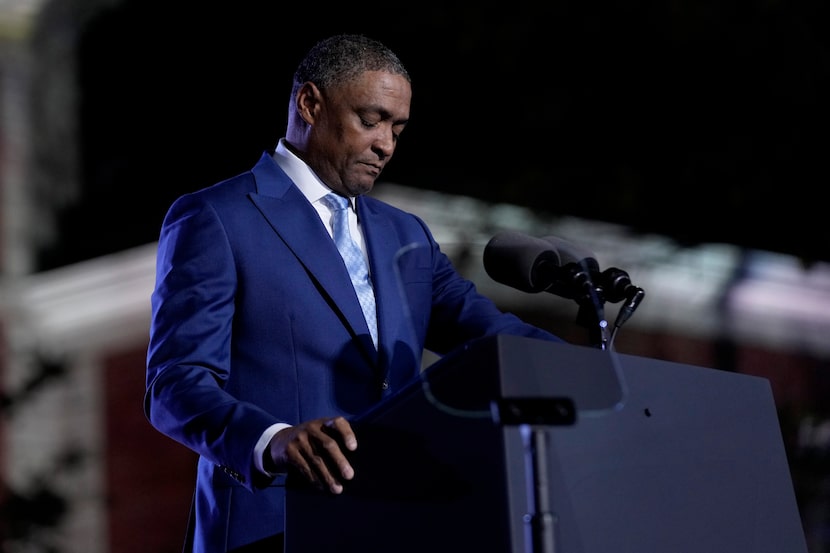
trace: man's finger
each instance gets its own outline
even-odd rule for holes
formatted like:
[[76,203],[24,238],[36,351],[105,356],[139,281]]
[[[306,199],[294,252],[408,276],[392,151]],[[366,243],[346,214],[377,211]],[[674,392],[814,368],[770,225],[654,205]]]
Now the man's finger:
[[334,430],[340,437],[347,450],[354,451],[357,447],[357,441],[356,436],[348,420],[341,416],[330,420],[326,425],[329,428]]

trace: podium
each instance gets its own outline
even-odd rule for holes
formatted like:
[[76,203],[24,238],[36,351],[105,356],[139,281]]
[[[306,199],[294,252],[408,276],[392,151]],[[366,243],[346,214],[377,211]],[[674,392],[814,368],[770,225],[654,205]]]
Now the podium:
[[421,378],[353,421],[360,448],[350,454],[356,474],[340,496],[319,492],[291,474],[287,481],[286,552],[509,553],[808,553],[770,385],[765,378],[520,337],[502,335],[475,341],[422,371]]

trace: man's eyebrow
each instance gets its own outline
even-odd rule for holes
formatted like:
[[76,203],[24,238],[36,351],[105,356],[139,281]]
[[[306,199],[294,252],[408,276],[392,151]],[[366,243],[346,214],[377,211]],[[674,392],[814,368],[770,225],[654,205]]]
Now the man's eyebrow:
[[377,114],[382,120],[387,121],[391,120],[394,125],[404,125],[409,122],[409,118],[401,119],[395,119],[392,113],[380,106],[366,106],[357,110],[361,114],[366,114],[370,113]]

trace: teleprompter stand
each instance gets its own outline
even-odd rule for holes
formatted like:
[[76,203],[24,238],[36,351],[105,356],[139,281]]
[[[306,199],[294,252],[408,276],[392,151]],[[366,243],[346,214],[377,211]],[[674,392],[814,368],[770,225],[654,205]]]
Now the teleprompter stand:
[[350,458],[357,474],[340,496],[320,492],[289,476],[287,483],[286,552],[437,553],[465,551],[480,553],[664,553],[807,553],[806,546],[769,381],[759,377],[614,353],[593,348],[500,335],[473,343],[425,369],[422,379],[353,421],[360,445]]

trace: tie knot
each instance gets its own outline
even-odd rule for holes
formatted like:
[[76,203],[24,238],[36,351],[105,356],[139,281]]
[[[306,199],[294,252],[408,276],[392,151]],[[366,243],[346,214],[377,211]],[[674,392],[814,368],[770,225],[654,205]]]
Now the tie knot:
[[334,193],[328,193],[323,199],[331,210],[337,211],[346,209],[349,205],[349,199]]

